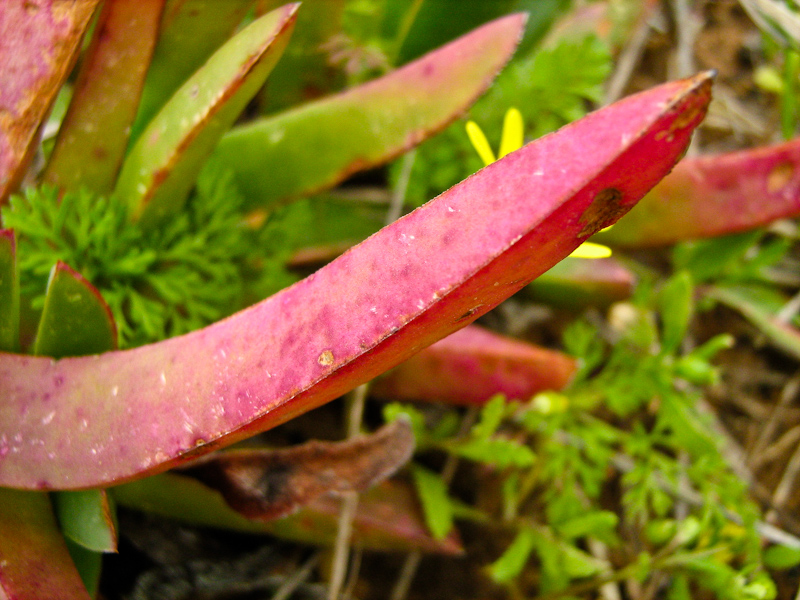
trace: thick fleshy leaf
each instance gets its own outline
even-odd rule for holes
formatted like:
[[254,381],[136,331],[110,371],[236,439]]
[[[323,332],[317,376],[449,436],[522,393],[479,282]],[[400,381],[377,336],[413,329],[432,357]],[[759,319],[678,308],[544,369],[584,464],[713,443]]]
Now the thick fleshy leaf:
[[135,115],[145,77],[155,45],[165,0],[110,0],[105,3],[95,26],[95,35],[82,63],[69,108],[61,127],[43,179],[60,187],[75,189],[84,186],[102,195],[111,191],[126,149],[131,125]]
[[56,509],[63,533],[71,540],[86,549],[96,552],[115,552],[117,548],[117,535],[114,515],[105,490],[93,490],[59,492],[55,495]]
[[60,87],[68,75],[86,28],[99,0],[43,0],[37,3],[15,1],[4,3],[0,16],[0,54],[3,58],[3,84],[0,88],[0,205],[21,181],[36,149],[38,133]]
[[179,209],[194,183],[198,170],[223,135],[262,85],[283,51],[292,32],[298,4],[289,4],[256,20],[226,43],[191,77],[180,87],[149,124],[131,149],[122,166],[115,193],[130,206],[132,216],[146,223],[156,221]]
[[159,37],[150,68],[147,73],[145,85],[135,122],[131,134],[131,139],[135,141],[143,129],[174,93],[233,33],[253,4],[253,0],[168,0],[160,25]]
[[526,291],[527,296],[537,301],[550,304],[558,308],[579,309],[588,305],[603,306],[629,298],[633,292],[636,281],[635,275],[618,261],[613,258],[594,259],[590,260],[568,257],[530,284]]
[[20,301],[19,294],[19,278],[16,257],[16,243],[14,234],[12,230],[0,229],[0,350],[14,352],[19,350]]
[[0,485],[25,488],[89,488],[154,473],[279,424],[328,401],[406,360],[418,351],[475,320],[565,257],[586,239],[627,212],[679,159],[710,100],[711,75],[703,74],[687,80],[669,83],[620,101],[504,157],[361,243],[307,278],[257,304],[207,328],[147,346],[90,357],[52,359],[0,353],[0,481]]
[[504,394],[508,399],[527,400],[540,391],[548,389],[561,389],[567,385],[576,369],[575,360],[567,355],[496,334],[472,324],[450,335],[422,351],[374,382],[370,391],[378,396],[391,399],[442,402],[458,405],[481,405],[497,394]]
[[524,27],[525,16],[517,14],[497,20],[414,62],[385,76],[338,95],[320,100],[269,118],[264,118],[234,129],[221,140],[214,155],[236,172],[237,182],[251,207],[266,206],[285,199],[303,196],[334,185],[353,173],[389,161],[446,126],[467,109],[487,87],[512,54]]
[[641,247],[671,244],[683,240],[719,236],[756,228],[778,219],[797,216],[800,212],[800,138],[783,144],[718,155],[690,158],[683,161],[643,199],[639,206],[615,227],[598,235],[598,239],[615,245]]
[[[269,522],[249,520],[235,511],[224,500],[219,492],[190,477],[173,471],[112,488],[111,494],[119,505],[155,514],[190,524],[253,533],[270,534],[284,539],[331,547],[335,541],[341,507],[339,498],[324,496],[293,515]],[[417,551],[453,555],[463,553],[458,536],[454,533],[441,541],[435,541],[427,531],[414,490],[406,481],[387,480],[360,495],[353,527],[352,543],[367,550],[388,551]]]
[[116,326],[109,308],[95,288],[78,273],[60,260],[51,271],[44,307],[37,334],[34,350],[34,354],[56,358],[95,354],[116,348]]
[[[309,4],[300,10],[292,41],[270,77],[260,103],[262,112],[271,113],[315,99],[344,86],[343,70],[331,64],[332,53],[331,42],[338,36],[343,39],[342,24],[346,0],[326,0]],[[257,14],[262,14],[280,5],[282,0],[259,0],[256,4]]]
[[510,12],[518,2],[514,0],[495,0],[491,2],[463,2],[459,0],[439,0],[435,2],[424,2],[414,8],[407,11],[403,18],[413,17],[413,23],[400,23],[400,29],[408,27],[402,40],[402,46],[397,49],[398,61],[401,64],[417,58],[439,46],[462,35],[470,30]]
[[47,495],[39,492],[25,492],[0,488],[0,596],[5,600],[89,600],[89,596],[76,570],[55,520]]
[[358,436],[341,442],[328,442],[312,441],[296,447],[274,450],[243,449],[219,453],[186,468],[185,473],[218,490],[233,509],[251,520],[269,521],[292,513],[323,495],[365,490],[390,476],[409,460],[414,451],[414,436],[408,421],[400,419],[369,435]]

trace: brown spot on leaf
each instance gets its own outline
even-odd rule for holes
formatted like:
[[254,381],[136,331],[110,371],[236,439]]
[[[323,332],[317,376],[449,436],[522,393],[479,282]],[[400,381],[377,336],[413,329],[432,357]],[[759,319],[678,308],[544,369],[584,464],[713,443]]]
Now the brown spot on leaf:
[[459,317],[455,322],[460,322],[470,318],[474,316],[485,304],[480,304],[471,308]]
[[580,217],[579,223],[583,226],[578,235],[581,237],[591,235],[611,224],[628,211],[628,207],[621,206],[622,195],[621,191],[615,188],[607,188],[597,193],[589,206]]

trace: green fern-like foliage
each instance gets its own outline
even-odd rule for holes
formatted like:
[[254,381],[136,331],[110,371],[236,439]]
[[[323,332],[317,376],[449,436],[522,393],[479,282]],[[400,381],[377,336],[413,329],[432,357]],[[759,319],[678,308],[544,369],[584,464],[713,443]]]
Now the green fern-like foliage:
[[68,192],[61,196],[54,187],[29,188],[23,195],[14,196],[2,212],[3,227],[15,229],[19,242],[19,264],[22,294],[36,308],[41,307],[49,271],[58,259],[77,269],[98,288],[111,308],[118,326],[121,347],[136,346],[197,329],[232,313],[254,298],[251,289],[258,289],[260,294],[279,289],[292,281],[291,277],[282,267],[284,257],[274,247],[264,247],[264,232],[248,227],[240,212],[241,199],[230,174],[212,166],[203,171],[194,194],[183,212],[156,229],[146,231],[129,221],[126,208],[112,197],[99,197],[86,191]]

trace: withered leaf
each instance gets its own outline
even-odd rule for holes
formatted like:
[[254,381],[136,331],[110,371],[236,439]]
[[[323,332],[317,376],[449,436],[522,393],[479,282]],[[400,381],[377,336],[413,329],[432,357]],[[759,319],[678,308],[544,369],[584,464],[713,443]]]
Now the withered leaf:
[[288,515],[324,495],[363,490],[389,477],[411,458],[414,446],[414,438],[409,421],[401,418],[368,435],[362,435],[340,442],[311,441],[296,447],[275,450],[259,449],[240,449],[214,454],[182,469],[182,473],[193,477],[220,492],[229,506],[249,519],[267,521]]

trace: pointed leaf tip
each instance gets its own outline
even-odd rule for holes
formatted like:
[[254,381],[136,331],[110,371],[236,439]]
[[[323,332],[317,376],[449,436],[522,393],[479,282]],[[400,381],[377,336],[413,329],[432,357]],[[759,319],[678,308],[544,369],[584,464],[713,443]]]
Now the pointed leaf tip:
[[592,233],[612,223],[637,202],[681,157],[710,100],[710,76],[702,75],[691,79],[668,83],[608,106],[499,160],[358,245],[307,278],[252,307],[204,329],[147,346],[90,357],[51,359],[0,353],[0,485],[25,488],[77,488],[101,486],[157,472],[279,424],[328,401],[396,365],[424,347],[475,320],[569,254]]

